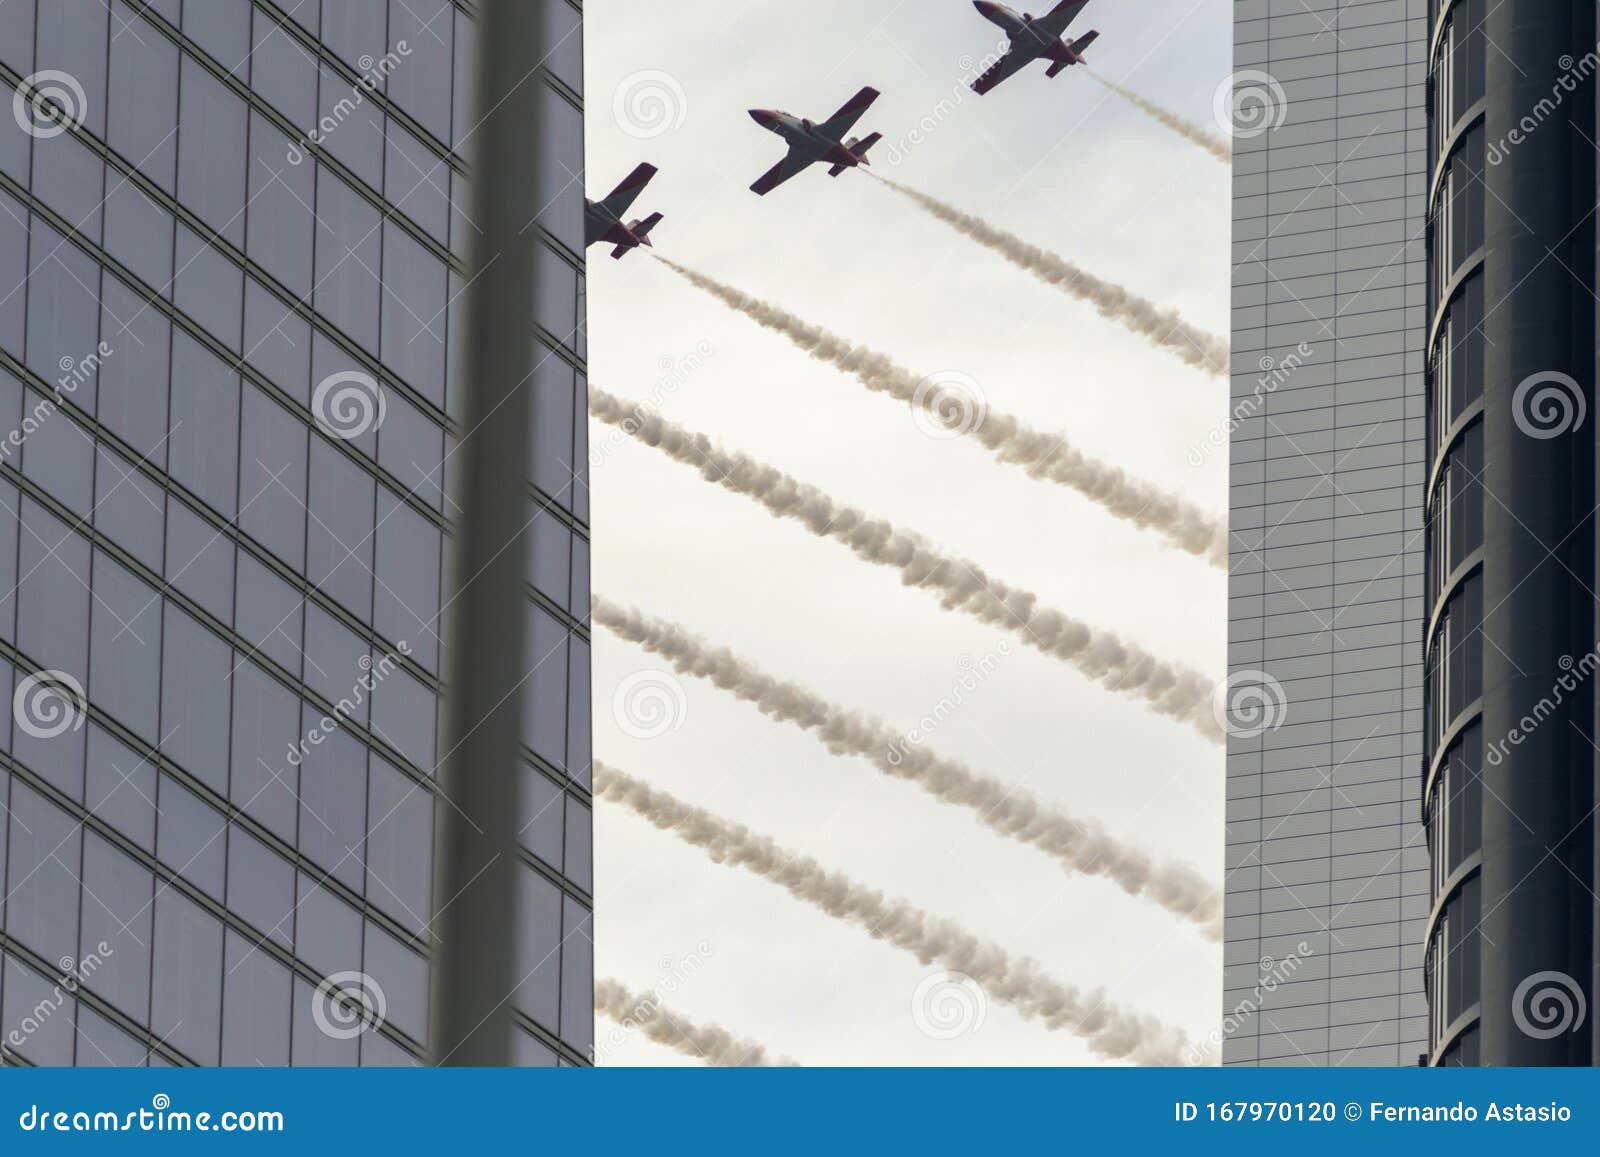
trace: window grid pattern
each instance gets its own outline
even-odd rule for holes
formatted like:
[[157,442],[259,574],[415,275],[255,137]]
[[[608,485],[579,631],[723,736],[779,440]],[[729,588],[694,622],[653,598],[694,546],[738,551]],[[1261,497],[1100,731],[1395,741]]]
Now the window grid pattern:
[[1282,689],[1284,710],[1268,732],[1229,736],[1222,1063],[1268,1065],[1412,1065],[1427,1045],[1421,946],[1428,896],[1428,860],[1421,825],[1423,551],[1425,258],[1427,131],[1423,94],[1428,30],[1427,0],[1239,0],[1235,5],[1235,69],[1269,73],[1284,95],[1282,124],[1258,135],[1235,133],[1234,149],[1233,401],[1229,674]]
[[[424,1053],[443,566],[453,511],[444,468],[455,438],[450,383],[468,190],[457,147],[466,136],[473,17],[447,0],[216,0],[15,2],[0,10],[0,75],[12,89],[43,68],[70,70],[86,92],[80,122],[37,136],[0,117],[0,428],[18,435],[0,449],[0,692],[25,691],[47,672],[84,688],[84,707],[65,730],[0,720],[0,1057],[12,1064],[412,1064]],[[529,320],[537,354],[528,566],[533,672],[526,741],[519,1064],[587,1064],[592,1047],[586,384],[581,253],[554,189],[540,191],[542,316]],[[562,106],[545,146],[562,187],[581,171],[581,13],[560,3],[540,90]],[[368,373],[384,394],[383,422],[352,439],[317,423],[314,384],[342,371]],[[382,1004],[382,1024],[344,1033],[350,1010],[317,989],[349,972]],[[410,50],[358,111],[339,107],[354,79],[405,39]],[[289,133],[344,117],[296,162]]]

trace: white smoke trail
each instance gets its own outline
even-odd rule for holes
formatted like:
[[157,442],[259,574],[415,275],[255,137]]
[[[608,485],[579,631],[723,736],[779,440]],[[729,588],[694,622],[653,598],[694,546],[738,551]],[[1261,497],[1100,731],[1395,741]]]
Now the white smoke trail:
[[855,376],[868,388],[925,410],[933,419],[954,433],[974,438],[1004,462],[1020,465],[1030,474],[1071,488],[1120,518],[1160,532],[1187,551],[1208,557],[1214,564],[1226,568],[1228,552],[1227,524],[1177,496],[1135,478],[1074,448],[1063,435],[1034,430],[1018,418],[989,408],[975,414],[951,391],[941,388],[935,379],[921,378],[881,353],[854,344],[775,305],[670,260],[653,255],[684,278],[763,326],[784,335],[808,354]]
[[[793,506],[809,504],[797,496],[806,490],[808,499],[817,494],[808,487],[742,455],[720,452],[703,436],[675,426],[596,387],[592,387],[591,415],[698,468],[711,479],[740,490],[746,483],[762,483],[764,492],[779,489],[796,493],[784,499],[785,510],[775,512],[787,515]],[[1110,513],[1143,529],[1159,532],[1173,546],[1206,559],[1214,566],[1227,570],[1227,528],[1189,503],[1131,483],[1119,488],[1091,493]],[[793,513],[807,521],[831,522]],[[706,466],[708,453],[719,465]],[[733,482],[723,476],[736,475]]]
[[1219,135],[1112,81],[1091,69],[1085,69],[1090,76],[1109,90],[1129,102],[1166,127],[1204,149],[1221,162],[1231,165],[1232,151],[1230,142]]
[[1228,374],[1229,346],[1225,339],[1202,330],[1183,319],[1175,310],[1165,309],[1126,288],[1092,274],[1066,259],[933,197],[868,170],[863,170],[886,186],[908,198],[934,216],[1052,286],[1076,298],[1089,302],[1104,316],[1173,353],[1188,364],[1219,376]]
[[937,918],[902,899],[892,899],[837,872],[827,871],[813,858],[785,850],[769,838],[596,762],[594,776],[595,797],[622,804],[654,825],[704,850],[716,862],[744,868],[785,888],[795,896],[833,916],[864,928],[871,936],[911,952],[924,964],[935,962],[972,977],[992,999],[1002,1001],[1053,1029],[1064,1028],[1085,1040],[1093,1051],[1104,1057],[1147,1065],[1183,1065],[1188,1051],[1185,1033],[1108,1002],[1099,991],[1087,993],[1043,974],[1034,960],[1014,958],[1001,947],[980,940],[950,920]]
[[885,774],[911,782],[942,802],[971,809],[993,830],[1052,855],[1072,871],[1105,877],[1133,896],[1145,896],[1174,915],[1198,925],[1209,939],[1220,939],[1221,898],[1217,890],[1191,867],[1171,862],[1157,863],[1150,855],[1113,837],[1096,820],[1080,819],[1045,805],[1026,790],[977,772],[957,760],[936,756],[923,745],[913,743],[876,718],[838,706],[794,684],[775,679],[724,648],[715,648],[675,625],[650,618],[598,596],[592,600],[592,620],[624,639],[663,657],[683,674],[704,678],[776,719],[816,733],[833,754],[863,756]]
[[602,978],[595,983],[595,1009],[628,1030],[637,1029],[650,1039],[714,1066],[737,1067],[792,1066],[797,1063],[782,1057],[772,1061],[763,1046],[737,1037],[721,1026],[696,1024],[663,1006],[655,993],[637,994],[614,979]]
[[749,456],[721,449],[704,436],[685,429],[590,385],[591,414],[696,469],[708,480],[761,502],[775,516],[796,520],[817,536],[841,541],[866,561],[898,569],[905,585],[934,591],[946,609],[962,611],[987,624],[1007,628],[1043,653],[1064,661],[1112,691],[1147,703],[1153,711],[1192,725],[1214,741],[1223,739],[1212,706],[1215,681],[1187,668],[1157,658],[1109,633],[1094,628],[1062,612],[1037,606],[1037,596],[988,576],[978,564],[938,551],[919,536],[901,530],[854,507],[841,505],[823,492]]

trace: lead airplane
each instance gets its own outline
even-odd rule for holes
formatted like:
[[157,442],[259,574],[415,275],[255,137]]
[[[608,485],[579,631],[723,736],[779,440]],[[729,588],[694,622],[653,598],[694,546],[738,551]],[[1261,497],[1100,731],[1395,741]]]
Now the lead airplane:
[[1084,63],[1081,53],[1098,37],[1098,31],[1092,30],[1070,44],[1060,38],[1068,26],[1085,6],[1088,0],[1063,0],[1043,16],[1021,15],[1004,5],[986,0],[974,0],[974,5],[980,14],[1004,30],[1009,40],[1009,49],[971,85],[975,92],[984,94],[1034,60],[1048,59],[1052,62],[1046,72],[1047,77],[1054,77],[1070,64]]
[[627,252],[639,246],[654,247],[648,236],[663,215],[656,212],[643,219],[624,223],[623,218],[635,199],[657,172],[656,166],[642,162],[610,193],[598,203],[585,198],[585,247],[603,240],[615,246],[610,256],[618,260]]
[[862,139],[844,137],[878,96],[878,90],[865,86],[833,115],[820,124],[782,111],[769,109],[752,109],[748,112],[758,124],[787,141],[789,152],[749,187],[759,195],[763,195],[813,164],[824,161],[830,162],[829,175],[836,177],[846,169],[869,164],[865,154],[882,136],[875,132]]

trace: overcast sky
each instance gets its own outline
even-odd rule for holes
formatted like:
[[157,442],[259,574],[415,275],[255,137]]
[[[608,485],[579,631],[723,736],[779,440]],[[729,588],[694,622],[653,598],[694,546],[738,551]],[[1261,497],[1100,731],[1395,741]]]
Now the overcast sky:
[[[999,35],[965,0],[590,0],[586,5],[587,191],[601,197],[641,159],[661,168],[634,211],[666,214],[653,235],[662,254],[766,297],[918,371],[970,374],[990,403],[1220,514],[1226,506],[1226,449],[1194,463],[1191,449],[1224,419],[1227,386],[1143,342],[854,172],[832,180],[816,167],[762,199],[747,186],[782,155],[783,143],[748,118],[749,107],[777,107],[821,121],[865,83],[883,92],[856,132],[882,131],[875,167],[1227,333],[1228,168],[1071,69],[1048,81],[1037,63],[981,99],[960,83]],[[596,427],[605,454],[593,471],[594,590],[673,620],[834,701],[908,727],[948,695],[964,666],[1009,648],[996,670],[928,744],[1222,880],[1222,748],[900,584],[897,578],[635,442],[615,445]],[[804,355],[637,252],[615,263],[599,245],[589,251],[589,362],[595,384],[629,398],[663,397],[663,414],[930,538],[1060,609],[1220,678],[1225,668],[1224,574],[1109,516],[1077,494],[998,463],[976,443],[928,438],[904,407]],[[595,746],[598,757],[1040,962],[1049,973],[1204,1036],[1220,1018],[1220,949],[1156,907],[993,833],[974,818],[689,678],[681,727],[653,739],[630,738],[612,716],[620,682],[664,662],[595,630]],[[806,1064],[1098,1064],[1080,1040],[990,1003],[981,1026],[952,1040],[932,1039],[916,1025],[911,999],[930,967],[603,803],[596,817],[597,972],[642,990],[668,982],[674,1009],[751,1037]],[[1229,0],[1092,0],[1071,31],[1101,30],[1089,57],[1104,74],[1210,125],[1213,94],[1231,65]],[[611,1046],[612,1024],[598,1022],[601,1063],[694,1063],[638,1037]],[[616,92],[654,83],[670,103],[660,127],[617,114]],[[947,114],[922,144],[905,149],[905,132],[948,99]],[[704,363],[663,390],[664,370],[701,349]]]

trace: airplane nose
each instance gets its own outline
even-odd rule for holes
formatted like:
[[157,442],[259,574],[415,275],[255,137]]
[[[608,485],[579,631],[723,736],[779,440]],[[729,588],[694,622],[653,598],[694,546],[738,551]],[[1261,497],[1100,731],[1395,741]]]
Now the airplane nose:
[[767,109],[749,109],[749,114],[755,122],[765,127],[769,127],[777,120],[777,115],[773,110]]
[[988,0],[974,0],[974,6],[982,15],[989,16],[995,12],[997,5]]

